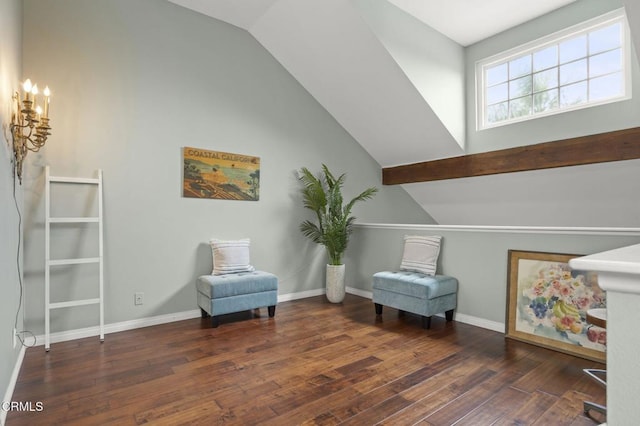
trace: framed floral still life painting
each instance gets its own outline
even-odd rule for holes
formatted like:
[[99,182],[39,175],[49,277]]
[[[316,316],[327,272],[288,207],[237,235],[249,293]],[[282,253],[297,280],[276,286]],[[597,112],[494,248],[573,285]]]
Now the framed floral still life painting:
[[606,330],[587,322],[586,314],[589,309],[606,307],[606,293],[601,290],[597,282],[597,275],[592,272],[573,270],[568,265],[569,260],[580,255],[575,255],[509,250],[508,269],[507,326],[506,337],[596,361],[604,362],[606,354]]

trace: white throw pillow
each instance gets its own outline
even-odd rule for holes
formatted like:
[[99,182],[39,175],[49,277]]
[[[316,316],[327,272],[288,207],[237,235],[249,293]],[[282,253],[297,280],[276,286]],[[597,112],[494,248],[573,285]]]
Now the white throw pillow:
[[228,241],[215,239],[210,240],[210,244],[212,249],[213,261],[213,275],[220,275],[234,273],[255,271],[255,268],[250,263],[250,239],[244,239]]
[[419,272],[428,275],[435,275],[440,248],[441,236],[411,236],[405,235],[404,240],[405,240],[404,249],[400,270]]

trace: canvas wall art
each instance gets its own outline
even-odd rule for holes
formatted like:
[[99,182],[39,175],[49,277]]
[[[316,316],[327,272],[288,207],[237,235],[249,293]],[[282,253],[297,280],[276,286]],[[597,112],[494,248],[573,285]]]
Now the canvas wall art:
[[260,157],[218,151],[214,151],[188,147],[183,147],[183,197],[200,198],[255,201],[259,200],[260,177]]
[[578,255],[509,250],[507,321],[507,337],[593,360],[604,362],[606,345],[606,329],[595,326],[587,321],[587,310],[597,308],[606,308],[606,293],[601,290],[597,282],[597,275],[592,272],[571,270],[567,262]]

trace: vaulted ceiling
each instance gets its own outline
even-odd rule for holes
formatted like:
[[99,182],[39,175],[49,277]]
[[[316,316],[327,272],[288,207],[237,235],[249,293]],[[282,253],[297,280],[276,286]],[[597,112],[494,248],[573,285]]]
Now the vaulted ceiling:
[[[383,167],[464,154],[465,138],[464,61],[462,45],[470,44],[575,0],[548,0],[532,2],[514,2],[510,0],[495,0],[479,2],[472,0],[429,2],[418,0],[363,1],[327,0],[318,1],[276,0],[238,1],[234,0],[169,0],[175,3],[240,27],[251,33],[333,116]],[[432,68],[427,82],[417,66],[411,67],[411,58],[403,51],[408,44],[413,50],[426,48],[410,41],[417,31],[430,31],[427,37],[440,37],[436,45],[441,51],[433,53],[449,55],[448,70],[437,71],[437,65]],[[402,31],[410,26],[415,27],[412,33]]]
[[[444,0],[440,1],[402,0],[168,0],[174,3],[245,29],[268,50],[382,167],[386,167],[456,156],[465,154],[467,132],[465,74],[465,47],[510,28],[564,6],[577,0],[539,0],[533,1],[493,0]],[[575,211],[586,212],[593,185],[603,180],[587,170],[576,173],[556,169],[540,179],[541,174],[521,173],[515,178],[491,177],[432,183],[402,185],[412,197],[440,223],[534,224],[574,222],[574,211],[561,220],[552,215],[527,214],[536,208],[526,193],[518,190],[522,185],[545,194],[550,180],[576,193]],[[635,45],[640,47],[640,30],[640,6],[636,0],[628,0],[627,9]],[[585,213],[583,218],[577,218],[577,224],[626,222],[625,217],[613,219],[604,211],[595,218]],[[620,205],[624,211],[625,195],[605,191],[602,205]],[[547,197],[550,212],[565,202],[561,195]],[[620,170],[603,165],[603,173],[615,179]],[[514,206],[506,218],[500,203]],[[584,185],[575,185],[575,176],[583,176]],[[521,198],[504,194],[520,194]]]

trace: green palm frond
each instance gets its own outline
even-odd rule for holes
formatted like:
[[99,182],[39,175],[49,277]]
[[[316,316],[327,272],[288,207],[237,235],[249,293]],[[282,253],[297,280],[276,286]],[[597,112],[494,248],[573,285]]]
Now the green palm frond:
[[373,187],[367,189],[351,200],[345,207],[345,214],[347,217],[350,213],[355,203],[361,201],[365,201],[372,198],[378,192],[378,188]]
[[326,205],[327,201],[322,182],[317,178],[306,168],[302,168],[300,172],[299,179],[302,183],[304,187],[302,191],[303,197],[303,202],[305,207],[314,211],[322,210]]
[[304,207],[316,212],[317,224],[307,220],[300,224],[300,229],[302,233],[316,243],[324,245],[332,265],[342,264],[342,256],[347,248],[349,236],[352,232],[352,226],[356,218],[351,215],[351,211],[355,203],[371,199],[378,191],[376,187],[368,188],[344,205],[342,191],[346,178],[346,174],[341,174],[336,178],[330,171],[326,165],[322,164],[322,173],[318,178],[305,167],[299,170],[298,177],[303,186],[301,190]]
[[321,244],[323,243],[323,238],[322,233],[317,225],[307,220],[300,224],[300,229],[302,233],[316,243]]

